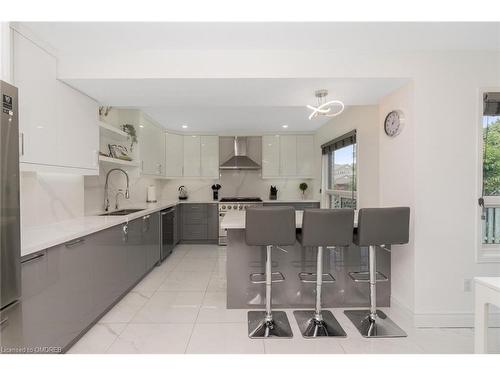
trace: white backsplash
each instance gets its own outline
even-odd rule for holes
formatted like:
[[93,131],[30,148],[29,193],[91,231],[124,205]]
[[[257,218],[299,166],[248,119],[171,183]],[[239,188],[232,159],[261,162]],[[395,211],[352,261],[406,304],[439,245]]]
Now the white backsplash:
[[259,197],[265,200],[269,198],[270,185],[277,186],[278,190],[278,199],[302,200],[302,195],[298,185],[302,182],[306,182],[309,186],[305,195],[305,199],[313,199],[313,194],[314,188],[312,179],[261,179],[261,171],[239,171],[221,171],[221,176],[219,180],[201,179],[183,179],[165,180],[161,194],[164,199],[177,199],[178,195],[178,187],[184,185],[187,189],[189,196],[189,200],[196,201],[201,201],[212,200],[212,191],[211,186],[218,183],[223,186],[219,191],[219,198],[224,197],[240,196]]
[[22,172],[20,180],[20,192],[21,218],[22,226],[26,227],[49,224],[70,219],[84,215],[84,190],[83,177],[69,174],[51,174],[28,172]]
[[[157,200],[161,200],[161,187],[164,180],[156,180],[152,178],[141,176],[138,168],[134,168],[126,170],[129,176],[129,184],[130,198],[126,199],[122,196],[119,197],[120,207],[142,207],[146,204],[147,192],[148,185],[156,185],[156,194]],[[112,167],[101,167],[99,176],[86,176],[84,180],[85,202],[85,215],[90,215],[102,212],[103,208],[105,179],[107,173]],[[115,197],[119,188],[125,190],[126,184],[126,179],[123,173],[115,171],[110,174],[109,181],[109,196],[110,208],[112,211],[115,207]]]

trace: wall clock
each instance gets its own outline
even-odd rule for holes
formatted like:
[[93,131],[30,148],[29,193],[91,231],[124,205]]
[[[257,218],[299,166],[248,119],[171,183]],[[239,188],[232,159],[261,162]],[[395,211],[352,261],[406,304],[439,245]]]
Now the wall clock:
[[404,125],[404,115],[402,111],[398,110],[394,110],[389,112],[385,119],[384,124],[384,129],[386,134],[390,137],[394,137],[401,133]]

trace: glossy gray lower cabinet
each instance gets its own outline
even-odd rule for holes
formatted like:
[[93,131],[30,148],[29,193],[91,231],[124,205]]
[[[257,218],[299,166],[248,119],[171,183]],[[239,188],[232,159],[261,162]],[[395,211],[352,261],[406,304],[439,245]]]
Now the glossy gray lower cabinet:
[[302,210],[310,208],[320,208],[320,202],[266,202],[265,201],[264,206],[290,206],[295,208],[295,210]]
[[143,223],[142,242],[145,246],[146,256],[146,271],[147,271],[156,265],[160,260],[160,212],[156,212],[143,217]]
[[179,205],[181,213],[182,223],[182,241],[198,243],[213,243],[217,241],[218,237],[218,212],[217,203],[184,203]]
[[105,313],[157,263],[160,257],[159,212],[152,214],[110,228],[22,258],[22,295],[21,302],[1,312],[1,320],[8,319],[1,325],[1,341],[2,351],[27,353],[36,352],[56,352],[65,351],[97,320]]
[[210,240],[218,240],[219,231],[218,227],[219,225],[219,221],[218,204],[207,204],[207,239]]

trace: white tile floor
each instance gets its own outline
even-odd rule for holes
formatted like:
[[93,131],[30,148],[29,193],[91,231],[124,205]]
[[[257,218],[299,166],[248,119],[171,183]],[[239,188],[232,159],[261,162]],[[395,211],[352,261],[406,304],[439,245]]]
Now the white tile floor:
[[[226,279],[225,274],[226,248],[213,245],[179,245],[168,259],[148,275],[71,348],[69,353],[245,353],[265,354],[328,353],[334,354],[351,353],[473,353],[473,329],[415,329],[405,321],[392,316],[408,334],[408,338],[388,339],[364,339],[343,313],[343,309],[330,309],[348,334],[347,338],[307,340],[302,338],[291,309],[287,311],[294,335],[293,339],[273,340],[252,340],[247,337],[247,310],[228,310],[225,306]],[[500,328],[491,336],[490,351],[500,352]]]

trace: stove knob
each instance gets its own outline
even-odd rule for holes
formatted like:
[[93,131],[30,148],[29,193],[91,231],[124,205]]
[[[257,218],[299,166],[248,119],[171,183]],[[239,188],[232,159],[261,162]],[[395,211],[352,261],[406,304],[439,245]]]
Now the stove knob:
[[227,208],[226,207],[224,204],[222,207],[223,210]]
[[229,209],[231,209],[231,206],[229,205],[226,207]]
[[237,206],[235,205],[233,205],[233,209],[237,209]]
[[241,204],[239,207],[239,210],[242,210],[244,208]]

